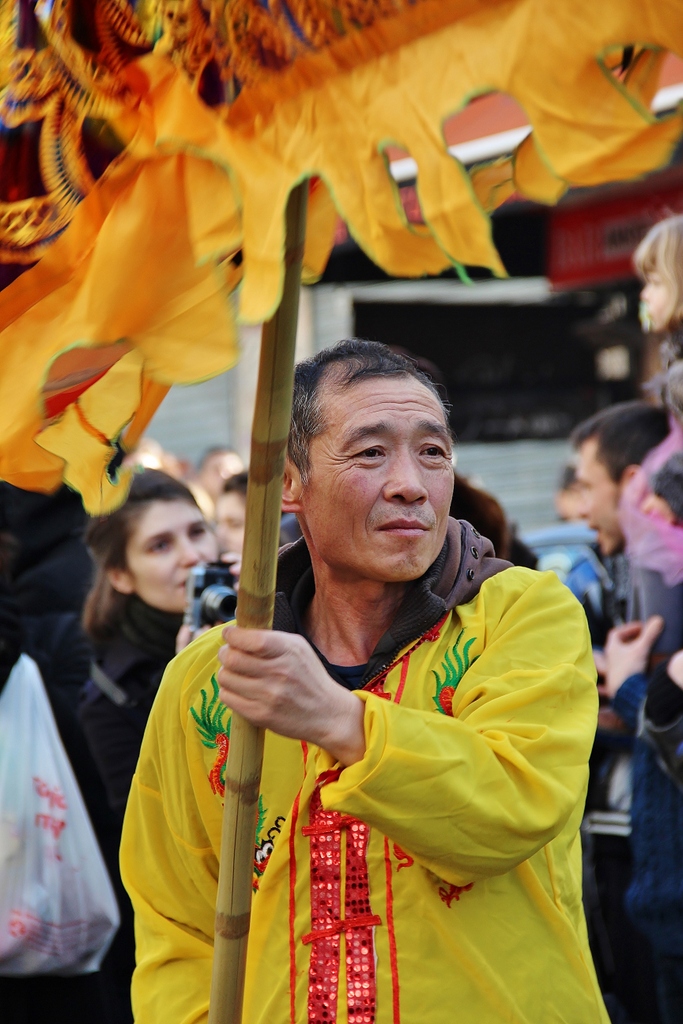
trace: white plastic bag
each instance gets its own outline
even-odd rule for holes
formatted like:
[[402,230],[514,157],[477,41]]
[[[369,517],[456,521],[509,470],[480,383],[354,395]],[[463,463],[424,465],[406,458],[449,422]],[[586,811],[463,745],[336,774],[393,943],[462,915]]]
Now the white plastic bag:
[[60,738],[39,670],[30,658],[23,654],[13,669],[0,698],[0,976],[21,976],[41,974],[75,975],[97,970],[120,922],[116,900],[78,785]]

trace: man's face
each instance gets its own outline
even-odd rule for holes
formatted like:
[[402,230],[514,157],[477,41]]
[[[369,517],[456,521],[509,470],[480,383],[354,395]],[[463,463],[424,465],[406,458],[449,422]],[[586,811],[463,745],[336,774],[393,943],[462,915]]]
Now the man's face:
[[222,492],[225,481],[233,475],[241,472],[244,467],[237,453],[229,449],[217,451],[206,457],[196,480],[202,485],[211,498],[215,502]]
[[597,457],[598,444],[596,439],[590,438],[579,448],[576,472],[577,481],[581,489],[581,500],[579,504],[579,515],[587,521],[589,526],[597,531],[599,548],[603,555],[611,555],[623,550],[624,540],[618,516],[618,509],[623,483],[613,481],[605,465]]
[[453,485],[450,437],[440,403],[423,384],[409,377],[367,379],[344,390],[337,390],[332,382],[323,384],[322,407],[325,430],[311,442],[309,479],[305,485],[297,484],[299,474],[290,466],[294,479],[290,493],[296,498],[285,503],[286,510],[297,512],[313,557],[325,563],[338,578],[350,581],[404,582],[419,578],[436,558],[444,543]]
[[230,491],[219,496],[216,502],[215,509],[216,534],[222,554],[227,553],[241,555],[244,543],[246,508],[246,496],[237,491]]

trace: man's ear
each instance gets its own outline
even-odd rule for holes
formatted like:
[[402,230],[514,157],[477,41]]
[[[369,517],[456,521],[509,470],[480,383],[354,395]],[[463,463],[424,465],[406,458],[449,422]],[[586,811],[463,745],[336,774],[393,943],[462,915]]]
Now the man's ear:
[[132,576],[127,570],[121,569],[109,569],[106,574],[107,578],[113,589],[122,594],[129,595],[134,592],[134,582]]
[[285,462],[283,485],[282,511],[288,513],[299,514],[302,510],[301,498],[303,491],[303,484],[300,473],[297,467],[287,458]]
[[622,488],[628,484],[629,482],[641,467],[636,464],[630,464],[623,471],[618,485]]

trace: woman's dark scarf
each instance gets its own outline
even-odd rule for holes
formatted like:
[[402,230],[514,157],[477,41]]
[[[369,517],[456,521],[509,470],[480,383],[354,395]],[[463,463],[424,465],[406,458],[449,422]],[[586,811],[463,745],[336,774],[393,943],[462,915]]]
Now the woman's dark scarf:
[[121,622],[121,632],[129,643],[154,659],[167,663],[176,655],[176,637],[183,620],[183,613],[169,613],[153,607],[144,602],[141,598],[133,593],[126,602]]

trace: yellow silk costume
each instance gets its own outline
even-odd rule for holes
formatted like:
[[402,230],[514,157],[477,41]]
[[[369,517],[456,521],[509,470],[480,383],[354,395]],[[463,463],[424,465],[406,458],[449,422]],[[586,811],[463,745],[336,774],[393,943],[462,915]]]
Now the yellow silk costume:
[[[458,607],[395,658],[388,671],[355,694],[365,703],[365,758],[342,771],[323,750],[267,733],[254,861],[254,888],[244,1015],[244,1024],[313,1024],[354,1021],[389,1024],[607,1024],[587,942],[581,898],[580,824],[597,713],[595,677],[584,611],[553,574],[512,567],[484,581],[476,598]],[[138,962],[133,984],[134,1013],[139,1024],[202,1024],[207,1020],[225,762],[231,713],[218,700],[214,674],[221,633],[217,628],[193,643],[168,668],[151,715],[127,809],[121,859],[123,877],[135,907]],[[337,1009],[324,1017],[324,1001]]]
[[[488,213],[512,193],[553,204],[571,184],[584,186],[635,177],[667,162],[682,131],[680,112],[656,119],[649,110],[667,50],[683,55],[681,0],[398,0],[44,0],[35,5],[40,30],[33,41],[19,38],[19,2],[0,0],[0,121],[10,130],[39,127],[39,185],[27,196],[25,182],[9,183],[0,201],[0,263],[38,263],[0,293],[0,476],[22,487],[51,490],[63,479],[80,490],[91,513],[114,508],[127,493],[121,455],[133,445],[171,384],[201,380],[231,366],[237,355],[230,296],[240,281],[239,314],[245,322],[261,322],[274,312],[281,295],[285,205],[295,183],[312,177],[305,261],[309,281],[324,270],[338,211],[363,249],[388,273],[410,277],[439,273],[452,265],[477,264],[505,274],[491,235]],[[448,153],[442,124],[476,96],[495,91],[510,93],[525,109],[532,131],[510,157],[467,170]],[[409,224],[384,156],[391,145],[407,150],[417,163],[417,187],[424,225]],[[84,137],[114,140],[116,154],[97,178],[84,144]]]

